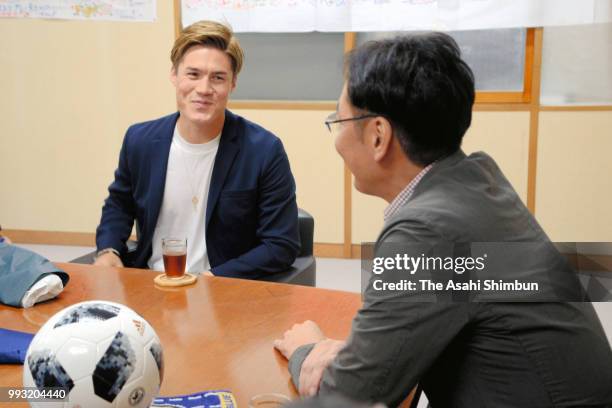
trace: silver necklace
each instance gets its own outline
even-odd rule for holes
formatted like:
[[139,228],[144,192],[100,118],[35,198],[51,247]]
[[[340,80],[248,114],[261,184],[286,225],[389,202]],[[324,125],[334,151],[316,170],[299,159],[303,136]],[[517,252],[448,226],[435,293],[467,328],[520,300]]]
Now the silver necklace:
[[189,183],[188,182],[192,195],[191,201],[192,203],[194,212],[197,212],[197,208],[199,203],[198,193],[201,188],[197,189],[197,187],[201,187],[202,181],[199,186],[197,184],[197,179],[195,186],[194,183],[193,177],[196,173],[196,169],[201,162],[201,158],[194,160],[193,168],[190,174],[187,168],[185,154],[182,150],[182,147],[177,144],[177,147],[180,151],[180,155],[182,158],[182,165]]

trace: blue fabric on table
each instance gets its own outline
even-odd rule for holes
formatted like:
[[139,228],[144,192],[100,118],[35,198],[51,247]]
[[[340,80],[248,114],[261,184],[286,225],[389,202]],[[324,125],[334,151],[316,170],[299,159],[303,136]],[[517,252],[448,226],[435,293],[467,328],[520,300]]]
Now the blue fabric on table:
[[4,242],[0,242],[0,303],[21,308],[21,300],[28,289],[39,280],[52,273],[59,275],[65,288],[70,278],[67,273],[58,268],[47,259],[29,250]]
[[219,407],[230,408],[237,408],[237,403],[232,393],[227,390],[217,390],[213,391],[203,391],[191,394],[174,396],[160,397],[155,398],[150,408],[161,407],[192,408],[192,407],[205,408],[215,408]]
[[0,364],[23,364],[27,350],[34,336],[33,334],[23,332],[0,328]]

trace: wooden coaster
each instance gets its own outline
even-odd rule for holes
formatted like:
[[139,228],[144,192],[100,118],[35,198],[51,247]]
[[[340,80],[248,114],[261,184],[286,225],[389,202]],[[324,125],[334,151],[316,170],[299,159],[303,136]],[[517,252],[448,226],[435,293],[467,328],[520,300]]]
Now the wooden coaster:
[[196,282],[197,278],[196,276],[188,273],[185,273],[181,278],[175,278],[169,277],[163,273],[155,276],[154,283],[157,285],[167,287],[176,287],[190,285]]

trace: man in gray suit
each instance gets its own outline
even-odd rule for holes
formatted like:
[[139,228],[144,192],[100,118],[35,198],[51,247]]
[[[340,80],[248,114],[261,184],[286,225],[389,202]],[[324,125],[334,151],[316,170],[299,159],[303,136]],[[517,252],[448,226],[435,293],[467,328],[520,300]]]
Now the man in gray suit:
[[473,73],[461,59],[458,45],[447,35],[435,33],[368,43],[354,51],[347,60],[346,81],[335,114],[325,123],[335,135],[336,148],[355,177],[355,187],[363,193],[380,197],[389,203],[375,249],[377,255],[389,256],[389,246],[444,242],[457,243],[491,242],[536,243],[510,259],[521,267],[502,268],[506,277],[548,283],[554,296],[522,302],[474,302],[461,298],[457,301],[416,301],[424,293],[404,291],[377,292],[370,281],[364,292],[364,303],[354,320],[351,336],[345,341],[328,339],[313,321],[296,325],[274,344],[289,361],[289,370],[301,395],[341,394],[357,401],[383,402],[390,406],[398,405],[419,382],[433,407],[612,407],[612,351],[590,302],[567,302],[581,299],[576,277],[568,274],[562,257],[553,249],[547,237],[489,155],[480,152],[467,156],[460,149],[462,139],[471,122],[471,112],[475,94]]

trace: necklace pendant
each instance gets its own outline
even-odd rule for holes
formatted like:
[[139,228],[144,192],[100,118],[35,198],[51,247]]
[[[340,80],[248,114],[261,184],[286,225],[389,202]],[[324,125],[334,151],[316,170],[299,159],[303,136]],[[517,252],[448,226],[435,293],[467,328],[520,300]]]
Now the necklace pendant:
[[196,211],[197,210],[197,206],[199,201],[197,197],[195,196],[193,196],[191,202],[192,200],[193,208],[194,206],[194,211]]

